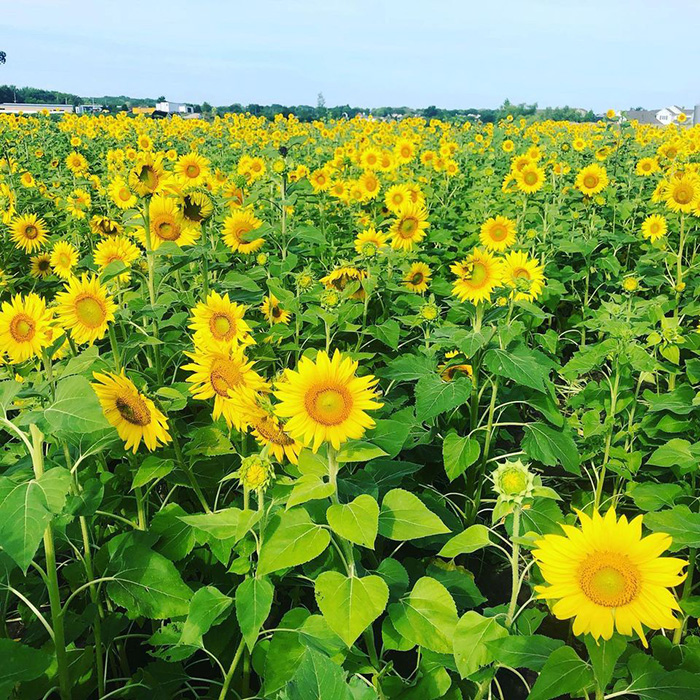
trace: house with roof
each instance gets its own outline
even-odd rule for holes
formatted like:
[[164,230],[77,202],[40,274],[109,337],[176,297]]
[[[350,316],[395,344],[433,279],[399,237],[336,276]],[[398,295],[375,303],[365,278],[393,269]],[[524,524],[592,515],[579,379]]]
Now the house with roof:
[[[666,126],[670,124],[675,123],[690,125],[694,124],[694,110],[672,105],[661,109],[651,110],[630,110],[622,112],[627,120],[635,120],[640,124],[659,126]],[[680,114],[685,114],[685,120],[678,121]]]

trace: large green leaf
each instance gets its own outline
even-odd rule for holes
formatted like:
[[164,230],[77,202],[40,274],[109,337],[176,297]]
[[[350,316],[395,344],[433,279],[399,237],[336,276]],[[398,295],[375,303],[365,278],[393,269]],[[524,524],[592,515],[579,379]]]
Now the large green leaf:
[[536,422],[525,426],[522,444],[523,449],[529,457],[549,466],[560,464],[570,473],[580,475],[580,456],[573,438],[567,429],[555,429],[541,422]]
[[373,548],[378,530],[379,507],[375,499],[367,494],[362,494],[346,505],[334,504],[329,507],[326,514],[329,525],[334,532],[352,542],[365,547]]
[[687,505],[679,505],[669,509],[647,514],[644,518],[645,525],[654,532],[662,532],[670,535],[673,539],[672,550],[676,550],[685,547],[700,548],[700,514],[690,510]]
[[481,449],[478,441],[469,437],[461,437],[454,431],[450,431],[445,437],[443,443],[443,459],[446,473],[451,482],[459,476],[470,466],[476,462],[480,454]]
[[48,670],[53,660],[51,655],[42,650],[27,646],[7,638],[0,638],[0,680],[0,698],[4,700],[9,697],[10,692],[15,685],[22,682],[31,681],[40,677]]
[[549,657],[543,667],[537,680],[531,690],[529,700],[550,700],[571,693],[576,693],[593,682],[593,673],[591,667],[582,660],[571,647],[563,646],[554,651]]
[[334,571],[326,571],[319,575],[315,584],[316,599],[319,607],[330,628],[350,647],[364,630],[383,612],[388,601],[389,593],[388,586],[381,577],[373,575],[360,578],[355,576],[349,577]]
[[237,619],[248,649],[252,650],[257,640],[258,635],[270,612],[273,600],[274,587],[266,578],[247,578],[238,586],[235,596],[235,606]]
[[565,644],[561,640],[535,634],[536,635],[515,635],[503,637],[487,642],[487,646],[492,653],[494,661],[513,668],[526,668],[536,671],[540,671],[553,651]]
[[294,676],[287,686],[287,700],[351,700],[352,696],[346,682],[346,673],[343,668],[332,661],[325,654],[308,647],[304,652],[300,663]]
[[453,558],[461,554],[469,553],[490,545],[489,529],[481,524],[476,524],[471,526],[461,533],[451,538],[443,547],[439,552],[439,556]]
[[258,511],[250,510],[243,510],[236,508],[229,508],[217,512],[185,516],[181,516],[181,520],[189,526],[208,534],[216,539],[237,541],[242,538],[259,519],[261,515]]
[[630,658],[628,663],[632,676],[632,682],[627,689],[628,693],[642,700],[689,700],[700,697],[700,676],[696,673],[681,669],[666,671],[658,661],[645,654],[635,654]]
[[395,540],[413,540],[423,537],[447,533],[449,529],[436,514],[429,510],[417,496],[403,489],[393,489],[386,494],[383,500],[379,520],[379,532],[382,536]]
[[415,391],[416,397],[416,414],[419,421],[428,421],[444,412],[455,409],[467,402],[471,394],[472,385],[470,380],[464,377],[459,377],[452,381],[445,381],[435,372],[434,374],[422,378],[417,382]]
[[448,590],[436,580],[430,577],[423,577],[418,580],[410,593],[397,603],[389,606],[389,616],[394,627],[402,636],[413,644],[418,645],[439,653],[451,654],[453,650],[453,639],[458,620],[457,610],[454,600]]
[[330,534],[328,530],[314,523],[305,509],[301,508],[296,508],[275,516],[265,531],[263,544],[258,564],[258,575],[262,576],[282,569],[292,567],[310,561],[325,551],[330,541]]
[[548,367],[551,363],[546,356],[537,351],[521,347],[515,350],[509,351],[494,348],[487,351],[484,356],[483,361],[485,367],[496,375],[510,380],[520,385],[529,387],[542,392],[546,391],[550,383]]
[[462,678],[469,677],[482,667],[491,663],[495,659],[493,652],[489,647],[488,643],[508,636],[508,631],[498,623],[495,618],[487,618],[474,611],[468,611],[460,619],[455,629],[453,645],[456,664]]
[[180,644],[202,647],[203,637],[213,626],[222,622],[226,613],[233,602],[231,598],[225,595],[213,586],[206,586],[196,591],[190,601],[188,614],[182,630]]
[[86,378],[79,375],[74,375],[61,380],[57,385],[55,401],[45,410],[44,414],[47,421],[54,430],[60,433],[90,433],[111,428],[103,413],[95,392]]

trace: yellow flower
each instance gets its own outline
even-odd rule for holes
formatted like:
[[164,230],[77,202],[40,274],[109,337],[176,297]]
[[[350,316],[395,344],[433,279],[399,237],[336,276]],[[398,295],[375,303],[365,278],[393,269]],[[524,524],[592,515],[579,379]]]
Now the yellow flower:
[[590,197],[600,192],[608,185],[609,181],[605,168],[595,163],[581,169],[577,175],[575,181],[575,187],[581,191],[584,195]]
[[458,278],[453,285],[453,294],[461,301],[469,301],[474,304],[484,301],[489,301],[493,290],[501,284],[503,269],[502,261],[489,252],[476,248],[462,261],[451,265],[450,269]]
[[638,161],[635,168],[636,174],[645,177],[649,176],[658,171],[660,168],[657,158],[646,157]]
[[[350,266],[344,266],[334,270],[319,281],[328,289],[331,290],[343,291],[351,282],[360,282],[367,277],[367,272]],[[366,294],[364,289],[360,284],[359,288],[351,294],[350,299],[364,299]]]
[[254,343],[250,333],[250,327],[244,320],[245,307],[229,300],[228,294],[220,295],[213,290],[207,297],[205,302],[199,302],[192,312],[190,327],[194,332],[194,342],[197,347],[215,349],[220,345],[226,348],[238,345],[249,345]]
[[[177,206],[175,198],[163,195],[153,195],[149,205],[149,220],[150,244],[153,250],[157,250],[163,243],[170,241],[181,247],[194,244],[200,236],[200,229],[186,220]],[[142,243],[146,243],[145,229],[141,228],[137,234]]]
[[527,300],[531,301],[540,296],[544,286],[544,269],[536,259],[529,258],[527,253],[522,251],[514,251],[505,255],[503,269],[503,283],[515,289],[513,293],[516,300]]
[[[140,257],[141,253],[140,249],[125,237],[114,236],[103,240],[96,247],[94,253],[94,261],[100,270],[104,270],[111,262],[121,262],[127,267],[131,267],[132,263]],[[118,275],[119,281],[124,282],[128,281],[131,274],[127,271]]]
[[672,613],[681,609],[669,589],[683,582],[686,562],[680,559],[660,556],[673,543],[670,535],[658,532],[642,538],[642,515],[629,522],[623,514],[618,520],[612,507],[603,518],[595,511],[592,518],[582,512],[578,512],[581,528],[562,525],[564,535],[546,535],[537,542],[533,553],[546,584],[535,588],[540,598],[556,601],[551,610],[558,619],[574,618],[573,631],[577,636],[588,633],[596,639],[610,639],[615,629],[622,635],[631,636],[635,632],[647,647],[643,626],[653,629],[676,629],[680,623]]
[[417,293],[424,293],[428,288],[432,273],[428,265],[421,262],[414,262],[404,276],[403,281],[404,286],[411,291]]
[[673,176],[670,181],[666,185],[662,196],[665,201],[668,208],[675,212],[690,213],[696,206],[700,197],[700,179],[693,173],[684,174],[677,176]]
[[180,206],[183,216],[188,223],[195,224],[199,224],[207,219],[212,215],[214,207],[212,202],[208,195],[202,192],[195,192],[186,193],[180,200]]
[[76,175],[86,171],[88,166],[86,158],[81,154],[77,152],[72,152],[66,157],[65,162],[68,169]]
[[497,216],[488,219],[481,227],[480,234],[480,242],[488,249],[494,251],[503,251],[512,246],[516,239],[516,222],[504,216]]
[[108,294],[106,288],[101,285],[96,276],[90,277],[84,273],[80,279],[74,277],[68,280],[64,291],[56,295],[57,306],[56,313],[61,326],[65,329],[70,331],[72,337],[78,344],[87,343],[91,345],[97,340],[102,338],[107,331],[109,322],[113,321],[116,305]]
[[655,242],[666,235],[667,231],[667,223],[665,217],[658,215],[649,215],[644,221],[641,228],[644,238],[649,239],[652,243]]
[[86,211],[89,210],[92,204],[92,198],[88,192],[80,188],[75,190],[66,198],[66,207],[69,212],[74,218],[81,219],[86,218]]
[[355,248],[358,254],[368,257],[376,255],[378,251],[386,245],[387,240],[387,236],[375,230],[374,227],[370,227],[356,236],[354,243]]
[[152,401],[138,391],[132,381],[127,378],[122,370],[121,374],[107,373],[92,373],[97,382],[91,384],[97,396],[108,422],[115,427],[120,437],[125,443],[125,449],[136,451],[142,441],[151,452],[161,445],[172,441],[168,431],[167,418],[157,409]]
[[137,196],[129,187],[124,179],[120,177],[118,177],[113,180],[108,189],[112,201],[121,209],[125,210],[134,207],[138,200]]
[[290,322],[291,314],[287,311],[282,309],[279,304],[279,300],[271,293],[264,298],[260,309],[263,314],[270,324],[274,324],[281,323],[286,325]]
[[55,274],[62,279],[70,279],[73,275],[72,269],[78,264],[78,251],[69,243],[65,241],[58,241],[53,247],[50,258],[52,268]]
[[522,169],[513,171],[514,176],[517,187],[524,193],[529,194],[535,193],[541,189],[545,180],[545,173],[544,169],[529,161]]
[[0,312],[0,347],[10,358],[12,362],[18,363],[40,354],[43,348],[51,344],[53,335],[51,311],[47,310],[44,300],[35,293],[30,293],[24,297],[16,295],[8,302],[3,302]]
[[401,210],[404,205],[411,201],[411,194],[409,189],[406,185],[400,184],[392,185],[386,192],[384,200],[387,208],[396,215]]
[[639,287],[639,281],[636,277],[632,276],[624,277],[623,283],[623,287],[625,291],[632,292],[636,291]]
[[284,429],[288,434],[316,452],[325,441],[337,449],[348,439],[360,439],[364,434],[365,430],[374,426],[376,422],[365,412],[381,408],[382,404],[376,401],[377,395],[374,388],[378,380],[371,375],[360,377],[355,376],[358,364],[349,357],[344,357],[336,350],[331,360],[326,352],[319,352],[315,361],[302,357],[296,370],[285,369],[284,379],[277,384],[275,395],[280,402],[275,408],[276,415],[288,419]]
[[51,256],[47,253],[41,253],[31,258],[31,264],[30,273],[33,277],[41,279],[48,277],[51,273]]
[[45,221],[34,214],[30,214],[17,217],[11,222],[11,229],[12,239],[17,247],[22,249],[29,253],[41,247],[47,239],[47,230]]
[[119,236],[123,231],[123,226],[119,223],[105,216],[95,215],[90,219],[90,229],[94,235],[107,236]]
[[425,207],[421,204],[417,204],[411,202],[403,205],[397,212],[397,217],[391,226],[390,233],[392,237],[391,245],[393,249],[400,250],[409,251],[420,241],[425,237],[429,223],[427,220],[428,213]]
[[163,187],[167,178],[163,164],[162,156],[153,154],[149,152],[145,152],[138,155],[136,162],[131,170],[129,174],[129,185],[134,192],[141,196],[153,194],[160,191]]
[[224,224],[222,233],[224,242],[232,251],[244,254],[250,254],[255,252],[261,248],[265,243],[265,239],[261,237],[256,237],[256,233],[264,223],[248,210],[239,210],[234,212],[224,220]]
[[174,168],[175,173],[179,176],[183,184],[189,187],[195,187],[201,185],[207,178],[209,174],[209,160],[195,152],[183,155],[179,158]]

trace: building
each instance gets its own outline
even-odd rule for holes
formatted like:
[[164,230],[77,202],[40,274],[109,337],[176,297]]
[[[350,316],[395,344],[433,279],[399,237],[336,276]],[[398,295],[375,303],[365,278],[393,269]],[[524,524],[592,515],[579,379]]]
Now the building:
[[[660,126],[665,126],[674,123],[689,125],[694,124],[694,110],[679,107],[674,105],[657,110],[630,110],[623,113],[626,119],[631,120],[635,120],[642,124]],[[678,118],[681,114],[685,114],[686,120],[679,122]]]
[[166,101],[156,103],[155,110],[161,112],[171,115],[174,114],[191,114],[195,111],[193,106],[185,103],[181,103]]
[[45,103],[41,104],[19,103],[0,103],[0,114],[4,113],[13,114],[36,114],[46,112],[57,114],[68,113],[73,113],[75,110],[73,105],[63,104],[51,104]]
[[77,114],[98,114],[104,111],[108,111],[104,105],[98,104],[86,104],[77,106],[75,110]]
[[157,109],[154,107],[150,107],[146,106],[144,107],[132,107],[131,112],[136,115],[141,114],[152,114]]

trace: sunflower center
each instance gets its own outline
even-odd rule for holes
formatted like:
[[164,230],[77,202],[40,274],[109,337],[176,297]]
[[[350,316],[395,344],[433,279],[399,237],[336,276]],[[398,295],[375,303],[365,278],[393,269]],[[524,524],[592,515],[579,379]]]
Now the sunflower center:
[[35,334],[35,322],[31,317],[24,313],[20,313],[13,318],[10,324],[10,332],[13,338],[17,342],[27,342],[31,341]]
[[117,398],[115,404],[118,411],[122,418],[133,425],[145,426],[151,423],[151,414],[144,400],[139,395],[124,394]]
[[488,272],[486,267],[483,263],[479,262],[473,263],[470,280],[473,286],[479,286],[483,285],[486,281],[488,276]]
[[138,176],[139,181],[145,185],[149,189],[154,190],[158,183],[158,176],[154,168],[149,165],[144,165],[140,170]]
[[505,226],[498,224],[493,226],[491,230],[491,236],[493,240],[498,241],[503,241],[507,236],[508,232]]
[[37,238],[39,234],[39,229],[35,226],[30,224],[25,227],[25,237],[32,240]]
[[589,189],[593,189],[597,186],[599,181],[597,176],[593,174],[589,174],[584,177],[583,182],[584,186]]
[[339,425],[347,419],[351,411],[353,404],[352,398],[346,387],[339,386],[316,389],[307,394],[305,404],[310,417],[318,423],[328,426],[334,426]]
[[82,324],[91,328],[97,328],[103,323],[106,317],[105,307],[98,300],[91,296],[84,296],[77,299],[75,303],[75,310],[77,318]]
[[50,265],[50,261],[47,259],[40,259],[38,263],[38,269],[41,271],[45,271],[49,269]]
[[674,193],[674,198],[678,204],[687,204],[691,202],[693,197],[693,193],[692,188],[686,185],[678,185]]
[[402,220],[399,227],[398,231],[400,236],[405,239],[411,239],[415,233],[418,227],[418,221],[413,217],[407,217]]
[[242,383],[243,378],[236,364],[230,360],[220,359],[215,362],[210,373],[210,378],[211,384],[215,392],[222,397],[229,398],[229,391]]
[[658,233],[658,232],[660,228],[659,224],[656,222],[652,222],[649,227],[649,229],[650,233],[654,234]]
[[131,198],[131,192],[126,187],[122,187],[119,191],[118,195],[121,200],[126,202],[127,201]]
[[155,223],[155,231],[159,238],[169,241],[176,241],[180,236],[180,228],[176,225],[174,221],[168,220],[163,220]]
[[281,310],[279,306],[276,305],[271,308],[270,314],[271,312],[272,317],[277,318],[281,317]]
[[618,553],[606,552],[598,552],[590,555],[584,560],[579,569],[578,574],[579,585],[586,596],[595,604],[605,607],[620,607],[628,604],[636,598],[640,585],[640,578],[639,571],[626,555]]
[[419,272],[415,272],[412,276],[410,282],[414,285],[418,285],[422,283],[424,279],[423,273]]
[[185,170],[187,177],[194,178],[198,176],[200,172],[200,168],[195,164],[189,164]]
[[209,326],[213,336],[219,340],[228,340],[235,331],[235,327],[230,318],[223,314],[216,314],[210,319]]

